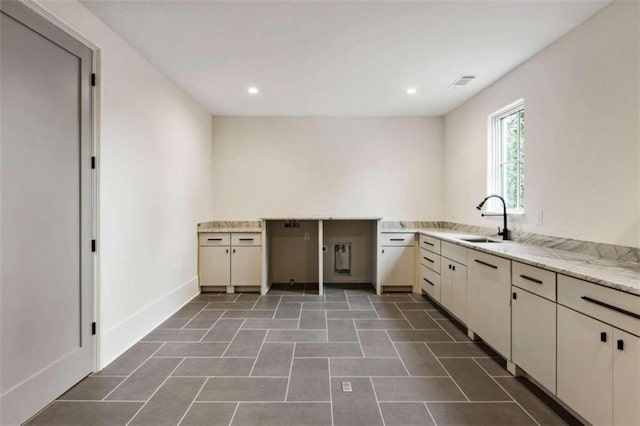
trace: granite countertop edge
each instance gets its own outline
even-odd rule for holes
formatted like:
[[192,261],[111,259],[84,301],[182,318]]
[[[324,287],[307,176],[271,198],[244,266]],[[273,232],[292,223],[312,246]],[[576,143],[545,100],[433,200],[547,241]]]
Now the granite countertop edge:
[[[472,249],[512,260],[610,288],[634,295],[640,296],[640,264],[629,262],[604,259],[584,254],[509,241],[496,243],[473,243],[462,241],[458,237],[477,237],[478,235],[438,229],[393,228],[380,230],[386,233],[417,233],[438,238],[445,241]],[[620,273],[624,270],[629,270],[629,278],[612,276],[615,272],[608,272],[602,268],[620,269]],[[554,265],[534,258],[544,256],[554,257]],[[498,241],[501,237],[489,236]],[[588,273],[592,267],[594,274]],[[513,249],[519,251],[514,254]]]

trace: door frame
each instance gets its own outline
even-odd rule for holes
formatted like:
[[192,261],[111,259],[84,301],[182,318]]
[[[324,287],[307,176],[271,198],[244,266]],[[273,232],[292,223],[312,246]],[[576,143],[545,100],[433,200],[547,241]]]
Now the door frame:
[[97,372],[101,367],[100,349],[101,345],[100,320],[101,316],[100,301],[100,231],[100,217],[99,213],[100,201],[100,166],[101,158],[100,151],[101,97],[101,49],[95,44],[59,17],[47,9],[46,5],[34,0],[16,0],[21,4],[54,26],[63,31],[92,51],[92,62],[91,66],[92,72],[96,76],[91,95],[91,144],[92,154],[95,158],[95,168],[92,181],[92,237],[96,242],[96,249],[93,255],[93,273],[92,282],[94,301],[93,320],[96,324],[96,333],[93,337],[94,353],[93,372]]

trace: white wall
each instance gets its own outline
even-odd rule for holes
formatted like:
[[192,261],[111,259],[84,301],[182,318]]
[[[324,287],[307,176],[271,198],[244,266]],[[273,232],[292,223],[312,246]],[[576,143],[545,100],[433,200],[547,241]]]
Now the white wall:
[[263,217],[286,217],[315,215],[342,216],[380,216],[387,220],[440,219],[442,211],[441,180],[443,129],[442,117],[348,118],[317,117],[313,118],[283,117],[213,117],[213,174],[214,218],[219,219],[255,219]]
[[[526,113],[525,171],[526,193],[526,217],[518,228],[538,233],[640,247],[639,148],[640,142],[639,75],[639,37],[640,33],[639,4],[635,2],[616,2],[606,8],[445,117],[444,189],[447,220],[487,226],[499,225],[481,218],[474,207],[486,193],[487,115],[520,98],[524,98]],[[535,212],[544,211],[543,226],[534,225]]]
[[153,67],[134,50],[77,1],[41,3],[44,7],[100,48],[102,64],[99,77],[102,86],[100,146],[98,155],[100,179],[99,235],[98,250],[100,258],[99,283],[100,308],[98,326],[101,338],[100,365],[104,366],[133,344],[197,292],[197,256],[196,223],[210,219],[212,214],[211,118],[206,111]]

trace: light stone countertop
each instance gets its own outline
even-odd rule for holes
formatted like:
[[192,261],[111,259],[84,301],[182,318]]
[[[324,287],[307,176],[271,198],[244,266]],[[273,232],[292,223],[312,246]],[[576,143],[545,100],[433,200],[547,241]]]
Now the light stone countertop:
[[261,233],[263,229],[256,227],[198,227],[198,233]]
[[417,229],[400,228],[396,229],[385,229],[381,232],[390,233],[419,233],[476,250],[499,256],[587,281],[635,295],[640,296],[640,264],[631,262],[602,258],[576,252],[526,244],[512,241],[502,242],[499,236],[489,236],[490,239],[501,241],[497,243],[472,243],[460,240],[461,237],[475,237],[479,235],[466,234],[458,232],[450,232],[440,229]]

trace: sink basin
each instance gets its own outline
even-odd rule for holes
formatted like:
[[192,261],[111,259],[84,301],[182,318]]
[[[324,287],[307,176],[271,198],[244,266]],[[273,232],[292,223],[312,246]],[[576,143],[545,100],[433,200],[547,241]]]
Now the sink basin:
[[500,243],[501,241],[492,240],[484,237],[473,237],[469,238],[460,238],[460,240],[472,243]]

